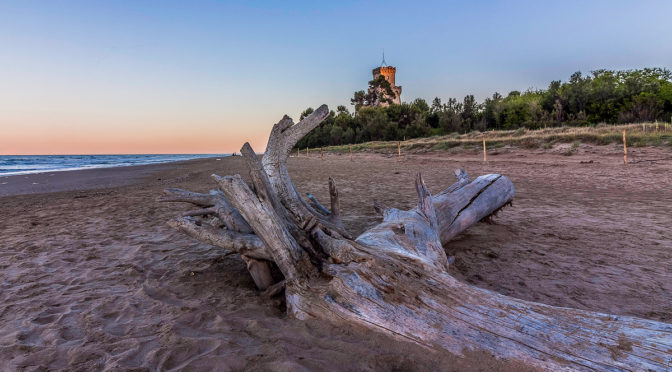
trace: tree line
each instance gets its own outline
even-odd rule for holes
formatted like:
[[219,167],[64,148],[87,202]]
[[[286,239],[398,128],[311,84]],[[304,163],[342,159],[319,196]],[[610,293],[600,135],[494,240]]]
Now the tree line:
[[[356,107],[352,114],[343,104],[332,110],[324,122],[300,141],[297,147],[315,147],[383,140],[387,141],[471,131],[506,130],[521,128],[535,129],[558,126],[582,126],[603,123],[613,124],[672,120],[672,72],[663,68],[647,68],[643,69],[618,71],[598,70],[584,77],[580,72],[573,73],[567,82],[552,81],[546,89],[509,92],[507,96],[496,93],[479,104],[471,94],[459,101],[453,97],[444,102],[437,97],[430,104],[420,98],[399,105],[391,104],[386,107],[374,107],[366,104],[377,100],[370,96],[373,92],[384,94],[385,89],[376,89],[382,82],[373,80],[369,82],[369,90],[366,94],[362,91],[355,92],[351,103]],[[301,115],[301,120],[314,110],[308,107]]]

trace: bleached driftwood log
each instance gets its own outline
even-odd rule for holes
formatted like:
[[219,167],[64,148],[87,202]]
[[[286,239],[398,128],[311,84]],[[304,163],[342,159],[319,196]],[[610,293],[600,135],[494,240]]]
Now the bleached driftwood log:
[[[289,152],[296,143],[326,117],[328,109],[322,106],[296,125],[286,116],[273,127],[265,154],[260,161],[247,143],[241,151],[250,170],[252,187],[238,175],[223,177],[212,175],[221,190],[202,195],[172,188],[162,200],[189,202],[201,208],[173,221],[171,225],[204,242],[240,253],[246,261],[257,286],[269,295],[284,293],[289,313],[299,319],[316,318],[361,325],[419,344],[436,351],[446,350],[459,355],[465,350],[485,350],[498,357],[518,360],[538,367],[552,369],[643,370],[665,370],[672,366],[672,325],[648,320],[551,306],[512,298],[462,283],[447,274],[448,260],[442,247],[463,230],[487,217],[512,200],[514,193],[513,184],[504,176],[490,174],[471,181],[464,171],[456,171],[458,182],[433,197],[419,174],[416,179],[418,206],[407,211],[376,205],[384,220],[355,239],[346,232],[340,219],[339,196],[334,180],[329,180],[331,208],[326,208],[312,196],[305,200],[291,181],[286,164]],[[284,278],[274,281],[271,272],[277,267]]]

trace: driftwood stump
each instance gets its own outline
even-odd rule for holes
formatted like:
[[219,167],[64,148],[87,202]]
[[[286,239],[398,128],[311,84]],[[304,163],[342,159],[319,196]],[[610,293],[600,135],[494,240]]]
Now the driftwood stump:
[[472,181],[463,170],[456,171],[457,183],[432,197],[421,176],[416,177],[417,207],[406,211],[375,204],[384,221],[355,238],[349,235],[341,223],[338,192],[334,180],[329,179],[330,209],[313,197],[303,198],[290,179],[286,164],[290,151],[300,139],[319,124],[329,114],[325,104],[296,125],[287,115],[273,127],[265,153],[260,160],[247,143],[241,150],[250,172],[253,185],[249,185],[238,175],[223,177],[212,175],[220,190],[200,194],[178,189],[167,189],[163,201],[188,202],[200,208],[168,223],[196,239],[241,254],[259,290],[270,296],[284,294],[288,312],[298,319],[319,318],[338,323],[353,323],[422,345],[434,351],[447,351],[460,355],[466,350],[485,350],[500,358],[510,358],[546,369],[649,370],[666,370],[672,367],[672,325],[643,319],[557,307],[516,299],[459,282],[447,273],[449,262],[442,246],[470,226],[492,214],[511,201],[514,195],[514,185],[504,176],[492,174],[479,177]]

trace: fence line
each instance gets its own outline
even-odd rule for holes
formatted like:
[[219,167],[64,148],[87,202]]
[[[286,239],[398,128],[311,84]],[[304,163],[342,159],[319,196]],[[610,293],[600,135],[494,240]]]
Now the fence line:
[[[655,146],[661,145],[661,141],[669,141],[672,147],[672,138],[669,134],[672,130],[672,124],[661,122],[649,123],[631,124],[609,128],[607,131],[605,127],[596,128],[593,133],[590,128],[581,127],[559,128],[566,130],[558,131],[548,131],[541,129],[539,134],[530,133],[526,130],[509,133],[505,133],[501,136],[492,136],[492,132],[480,134],[483,154],[482,162],[488,162],[487,153],[487,141],[496,142],[490,145],[496,148],[507,145],[527,147],[527,141],[533,141],[533,148],[541,147],[548,150],[551,143],[568,143],[574,140],[573,150],[578,142],[589,143],[594,142],[597,146],[612,144],[620,129],[622,135],[624,164],[630,163],[628,157],[628,139],[637,147],[651,143]],[[478,137],[474,138],[478,133],[449,138],[426,138],[412,139],[410,143],[404,145],[410,149],[418,147],[422,149],[436,150],[440,151],[447,148],[463,146],[473,146],[478,143]],[[402,141],[397,141],[397,162],[403,162],[403,156],[401,148]],[[382,146],[374,143],[371,147],[372,151],[389,149],[389,141],[388,144],[382,143]],[[354,161],[353,145],[349,143],[348,148],[350,162]],[[320,159],[325,160],[325,147],[319,147]],[[310,148],[306,146],[306,157],[310,158]],[[297,147],[297,157],[301,157],[301,151]],[[669,160],[667,158],[654,160]],[[633,164],[641,161],[634,161]]]

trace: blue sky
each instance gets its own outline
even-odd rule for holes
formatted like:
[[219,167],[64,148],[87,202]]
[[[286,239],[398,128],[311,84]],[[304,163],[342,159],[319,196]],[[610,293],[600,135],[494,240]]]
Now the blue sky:
[[261,151],[271,125],[286,113],[296,117],[307,106],[347,104],[354,90],[364,89],[385,49],[387,63],[397,66],[397,84],[403,86],[402,100],[461,97],[472,92],[480,100],[493,93],[546,87],[551,80],[566,80],[573,71],[671,66],[672,62],[672,1],[572,1],[552,2],[528,1],[418,2],[402,1],[276,2],[254,1],[239,2],[101,1],[0,1],[0,127],[5,135],[0,137],[0,153],[163,152],[235,152],[246,139]]

